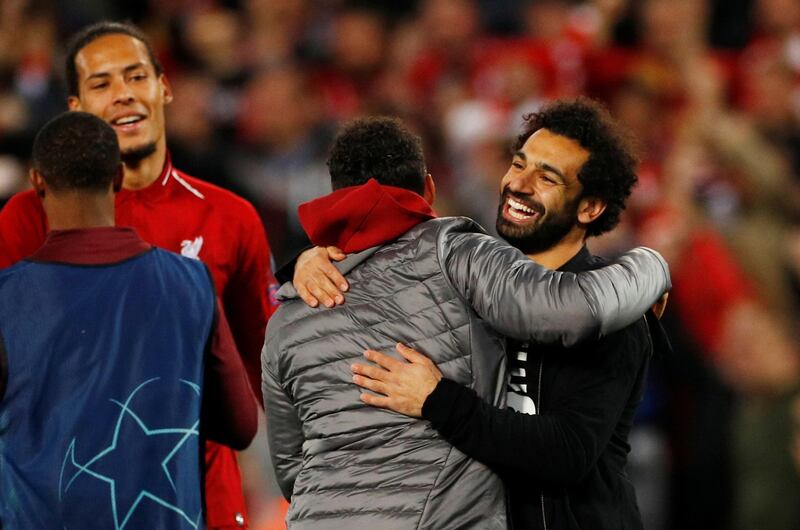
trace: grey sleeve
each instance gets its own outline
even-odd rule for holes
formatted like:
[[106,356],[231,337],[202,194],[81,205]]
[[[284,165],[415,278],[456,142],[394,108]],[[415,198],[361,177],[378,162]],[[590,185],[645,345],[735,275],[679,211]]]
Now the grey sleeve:
[[627,252],[606,267],[578,274],[552,271],[530,260],[518,250],[488,235],[458,232],[445,234],[440,246],[442,266],[456,289],[462,294],[478,315],[503,334],[511,338],[571,346],[583,340],[609,334],[634,322],[671,286],[668,265],[656,251],[642,247]]
[[301,424],[291,400],[280,384],[277,376],[273,371],[268,361],[269,355],[270,341],[265,344],[262,354],[262,387],[266,420],[266,431],[273,468],[279,485],[284,496],[287,500],[291,499],[294,482],[300,470],[302,462],[302,447],[304,440]]

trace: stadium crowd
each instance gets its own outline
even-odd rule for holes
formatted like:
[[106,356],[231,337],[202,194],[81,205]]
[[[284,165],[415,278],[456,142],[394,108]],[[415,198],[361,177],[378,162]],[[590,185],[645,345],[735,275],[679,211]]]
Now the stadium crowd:
[[[630,468],[647,528],[799,528],[800,522],[800,369],[797,329],[800,312],[800,1],[787,0],[395,0],[389,2],[337,0],[196,0],[62,3],[31,0],[1,0],[0,5],[0,204],[25,187],[30,150],[36,130],[66,107],[62,70],[65,37],[96,20],[133,20],[149,35],[176,95],[167,110],[168,149],[177,168],[248,197],[262,217],[278,265],[305,246],[296,206],[331,191],[325,159],[337,124],[362,115],[385,114],[400,117],[424,138],[429,168],[439,184],[438,214],[471,216],[493,230],[499,179],[506,172],[522,115],[555,98],[584,94],[600,99],[635,136],[640,152],[639,180],[620,227],[592,243],[593,252],[613,256],[639,243],[657,248],[671,264],[673,287],[665,320],[674,352],[656,360],[634,433]],[[254,528],[282,523],[280,492],[272,481],[262,432],[240,460]]]

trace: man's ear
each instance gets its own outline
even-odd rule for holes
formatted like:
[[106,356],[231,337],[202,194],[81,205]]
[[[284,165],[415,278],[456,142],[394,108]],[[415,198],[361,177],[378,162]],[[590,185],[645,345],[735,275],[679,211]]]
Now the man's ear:
[[123,181],[124,177],[124,167],[121,162],[118,167],[117,173],[114,177],[112,187],[113,185],[113,192],[115,193],[119,192],[122,188]]
[[580,200],[578,208],[577,217],[578,222],[582,224],[587,225],[594,221],[602,215],[606,209],[607,205],[606,201],[602,199],[594,197],[585,197]]
[[77,96],[69,96],[67,100],[69,111],[79,111],[83,110],[81,105],[80,100]]
[[36,170],[32,168],[29,172],[29,180],[32,186],[40,198],[44,198],[46,194],[46,186],[45,181],[42,175]]
[[162,87],[164,104],[169,104],[173,99],[173,94],[170,82],[164,73],[159,76],[159,80]]
[[436,187],[433,178],[430,174],[426,174],[425,181],[425,185],[423,195],[423,197],[430,206],[433,206],[436,196]]

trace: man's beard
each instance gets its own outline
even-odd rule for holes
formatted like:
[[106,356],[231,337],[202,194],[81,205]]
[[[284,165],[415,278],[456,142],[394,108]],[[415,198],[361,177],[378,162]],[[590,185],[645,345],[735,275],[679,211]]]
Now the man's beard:
[[124,164],[130,166],[135,166],[144,159],[156,152],[156,142],[151,142],[142,145],[124,150],[121,153],[121,159]]
[[568,203],[559,211],[547,211],[544,206],[528,197],[514,197],[540,213],[535,223],[525,226],[516,225],[506,220],[503,216],[503,211],[509,195],[513,197],[513,193],[506,192],[501,197],[496,224],[497,233],[510,244],[525,254],[536,254],[550,249],[562,240],[576,224],[576,217],[580,200],[580,196]]

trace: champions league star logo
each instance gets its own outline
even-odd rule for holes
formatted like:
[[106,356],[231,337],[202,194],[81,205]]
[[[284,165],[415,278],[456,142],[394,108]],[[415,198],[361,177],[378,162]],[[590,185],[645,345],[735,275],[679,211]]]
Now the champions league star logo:
[[[67,513],[72,509],[85,514],[97,507],[97,529],[110,514],[114,530],[124,530],[129,523],[132,529],[141,527],[142,517],[152,510],[171,510],[183,521],[181,527],[197,529],[201,525],[202,506],[181,506],[174,473],[176,460],[188,461],[199,466],[199,420],[190,425],[165,428],[150,428],[133,407],[134,397],[141,392],[146,397],[146,387],[161,378],[154,378],[146,381],[133,390],[124,402],[110,399],[120,409],[114,425],[113,434],[109,445],[83,463],[78,462],[76,455],[80,449],[80,441],[73,438],[64,456],[59,481],[59,499],[63,504],[62,512]],[[200,386],[181,379],[182,384],[187,385],[189,394],[200,400]],[[154,404],[151,398],[150,409],[161,410],[159,406],[169,407],[174,405],[160,401]],[[76,499],[69,494],[77,488],[82,490],[79,505],[74,505]],[[96,494],[107,490],[107,496]]]

